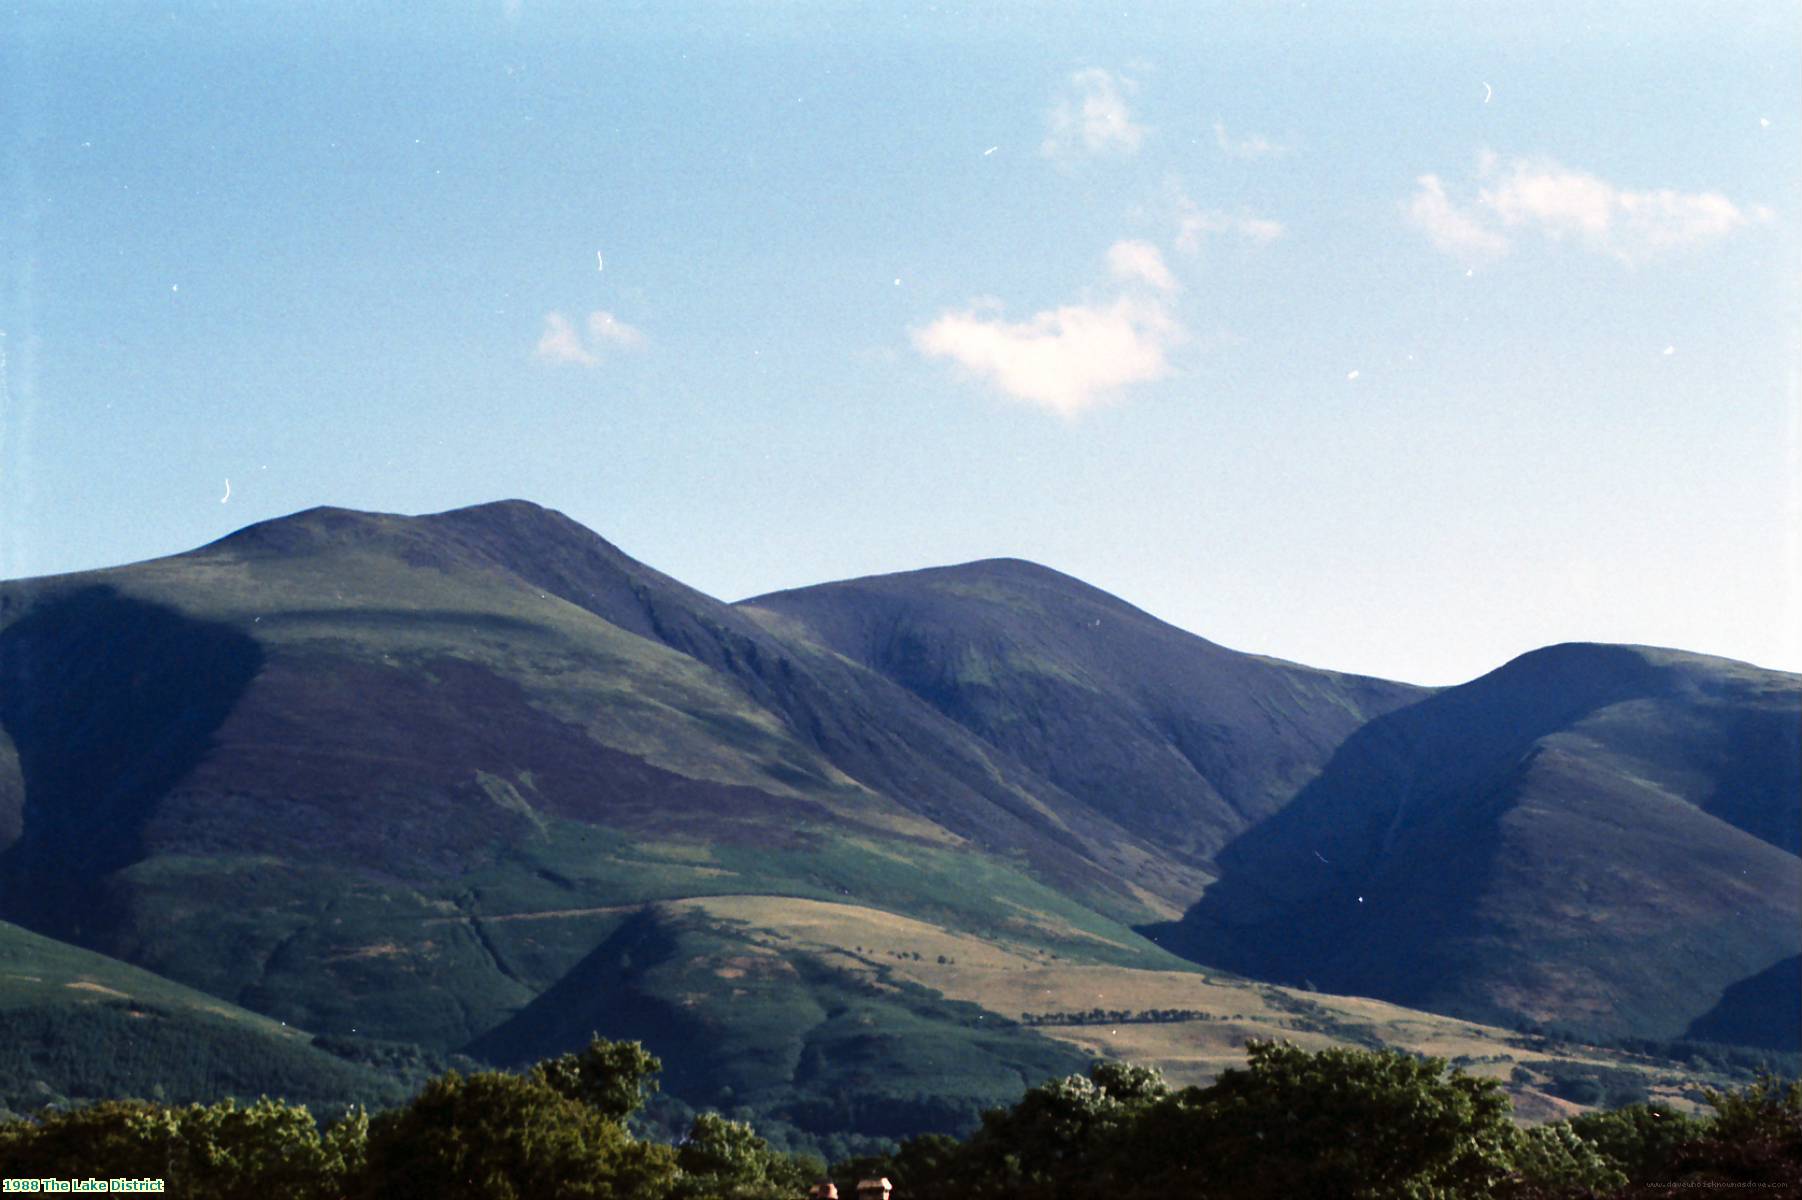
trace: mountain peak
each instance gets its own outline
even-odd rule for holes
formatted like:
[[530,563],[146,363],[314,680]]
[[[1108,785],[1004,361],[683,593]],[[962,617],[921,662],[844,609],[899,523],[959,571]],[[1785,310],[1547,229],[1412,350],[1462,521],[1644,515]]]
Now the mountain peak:
[[573,538],[600,542],[599,537],[564,514],[523,499],[505,499],[429,514],[413,515],[359,510],[333,506],[318,506],[249,525],[198,549],[197,554],[224,550],[255,555],[303,556],[370,542],[390,542],[410,558],[429,557],[428,546],[446,541],[466,542],[500,539],[524,549],[548,540],[566,542]]
[[761,607],[818,595],[853,594],[888,597],[895,601],[930,602],[931,597],[955,594],[964,601],[975,600],[1011,607],[1019,603],[1044,610],[1061,610],[1073,605],[1087,613],[1090,609],[1151,621],[1157,620],[1120,598],[1068,574],[1032,561],[1010,557],[997,557],[954,564],[857,577],[834,582],[763,594],[738,602],[744,606]]

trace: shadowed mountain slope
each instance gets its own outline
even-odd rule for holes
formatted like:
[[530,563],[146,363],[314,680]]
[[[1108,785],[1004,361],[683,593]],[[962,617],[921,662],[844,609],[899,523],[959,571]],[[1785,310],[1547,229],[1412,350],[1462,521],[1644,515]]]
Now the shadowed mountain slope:
[[1802,878],[1797,829],[1802,679],[1725,660],[1637,647],[1566,644],[1531,653],[1482,678],[1375,721],[1349,739],[1322,773],[1283,812],[1235,841],[1219,857],[1223,877],[1181,923],[1157,936],[1190,956],[1256,973],[1481,1019],[1549,1024],[1593,1034],[1677,1037],[1736,985],[1794,956],[1802,939]]
[[892,679],[974,734],[1126,828],[1194,862],[1204,862],[1229,840],[1278,810],[1315,774],[1346,736],[1368,720],[1429,694],[1425,689],[1233,652],[1171,626],[1092,586],[1032,563],[1003,559],[828,584],[756,597],[739,605],[745,612],[773,614],[827,647]]
[[1802,1049],[1802,955],[1794,955],[1728,987],[1718,1005],[1692,1023],[1684,1036],[1698,1040],[1747,1045],[1794,1053]]

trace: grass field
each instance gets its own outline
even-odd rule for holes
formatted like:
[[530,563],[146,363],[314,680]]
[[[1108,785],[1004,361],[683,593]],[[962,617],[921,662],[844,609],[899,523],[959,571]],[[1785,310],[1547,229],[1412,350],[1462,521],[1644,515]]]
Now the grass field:
[[[1247,1040],[1281,1038],[1311,1050],[1349,1042],[1446,1058],[1468,1072],[1502,1080],[1523,1119],[1549,1121],[1584,1109],[1539,1087],[1557,1074],[1626,1072],[1638,1077],[1647,1094],[1688,1109],[1698,1105],[1697,1082],[1727,1083],[1723,1076],[1696,1080],[1664,1063],[1609,1049],[1552,1044],[1538,1050],[1514,1031],[1410,1009],[1379,1000],[1304,992],[1183,965],[1163,970],[1076,961],[1039,945],[974,936],[863,906],[780,897],[727,895],[687,899],[674,905],[740,924],[761,944],[790,953],[807,953],[871,977],[905,980],[1005,1017],[1082,1014],[1082,1020],[1035,1022],[1034,1029],[1092,1056],[1124,1059],[1159,1067],[1175,1085],[1206,1084],[1228,1068],[1244,1065]],[[1195,1015],[1165,1020],[1144,1019],[1158,1010]]]

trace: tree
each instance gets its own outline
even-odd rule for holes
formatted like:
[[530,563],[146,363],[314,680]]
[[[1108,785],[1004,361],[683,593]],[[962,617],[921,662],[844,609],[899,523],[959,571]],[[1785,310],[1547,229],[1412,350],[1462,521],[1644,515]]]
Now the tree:
[[1109,1098],[1124,1105],[1132,1106],[1158,1101],[1169,1094],[1168,1086],[1160,1069],[1115,1060],[1097,1060],[1089,1067],[1088,1078]]
[[527,1197],[567,1200],[656,1200],[667,1195],[675,1179],[674,1154],[666,1147],[634,1141],[618,1119],[553,1087],[539,1071],[525,1077],[489,1071],[464,1077],[455,1072],[433,1079],[405,1109],[381,1114],[371,1124],[361,1194],[369,1200],[520,1200]]
[[963,1147],[943,1136],[909,1140],[893,1155],[869,1164],[871,1174],[889,1175],[911,1200],[953,1196],[1004,1197],[1015,1200],[1038,1196],[1073,1197],[1114,1192],[1134,1171],[1133,1165],[1122,1161],[1121,1149],[1127,1131],[1138,1116],[1169,1093],[1160,1071],[1120,1062],[1097,1060],[1086,1074],[1052,1080],[1028,1090],[1012,1108],[985,1111],[979,1131]]
[[1736,1092],[1706,1091],[1706,1098],[1716,1112],[1698,1138],[1678,1146],[1670,1157],[1668,1182],[1785,1185],[1802,1192],[1802,1085],[1799,1081],[1784,1082],[1768,1072],[1752,1084]]
[[582,1052],[539,1062],[532,1070],[533,1076],[564,1096],[588,1105],[609,1119],[622,1122],[641,1107],[648,1095],[658,1091],[656,1076],[661,1070],[661,1061],[638,1042],[610,1042],[596,1035]]
[[1570,1119],[1570,1127],[1610,1160],[1634,1183],[1668,1180],[1672,1158],[1678,1146],[1699,1138],[1706,1124],[1661,1104],[1636,1104],[1610,1111],[1586,1113]]
[[792,1156],[775,1151],[748,1125],[710,1112],[697,1115],[685,1140],[677,1150],[676,1161],[682,1173],[673,1193],[678,1200],[791,1200],[802,1195],[825,1172],[824,1164],[812,1157]]
[[1508,1185],[1503,1188],[1503,1194],[1523,1200],[1539,1197],[1584,1196],[1615,1190],[1627,1184],[1627,1176],[1617,1163],[1566,1122],[1559,1121],[1516,1131],[1510,1153],[1514,1170]]
[[115,1178],[162,1178],[169,1192],[205,1200],[250,1200],[253,1196],[287,1200],[330,1200],[343,1194],[347,1182],[361,1167],[367,1117],[357,1108],[322,1134],[307,1109],[264,1098],[244,1108],[229,1099],[216,1104],[170,1108],[142,1101],[106,1102],[37,1120],[0,1126],[0,1173],[7,1177]]
[[1491,1194],[1510,1172],[1513,1135],[1509,1101],[1496,1082],[1447,1071],[1444,1060],[1386,1052],[1332,1048],[1311,1054],[1284,1042],[1251,1042],[1247,1069],[1229,1070],[1209,1089],[1187,1089],[1156,1103],[1134,1127],[1129,1157],[1140,1166],[1138,1192],[1252,1199],[1307,1196],[1325,1200],[1428,1200],[1441,1197],[1478,1197]]

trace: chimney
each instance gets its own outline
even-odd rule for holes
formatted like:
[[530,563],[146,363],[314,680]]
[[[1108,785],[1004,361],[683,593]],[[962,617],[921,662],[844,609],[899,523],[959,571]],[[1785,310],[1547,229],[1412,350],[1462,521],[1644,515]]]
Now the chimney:
[[892,1189],[892,1185],[889,1179],[883,1178],[861,1180],[857,1185],[856,1194],[856,1200],[889,1200]]

